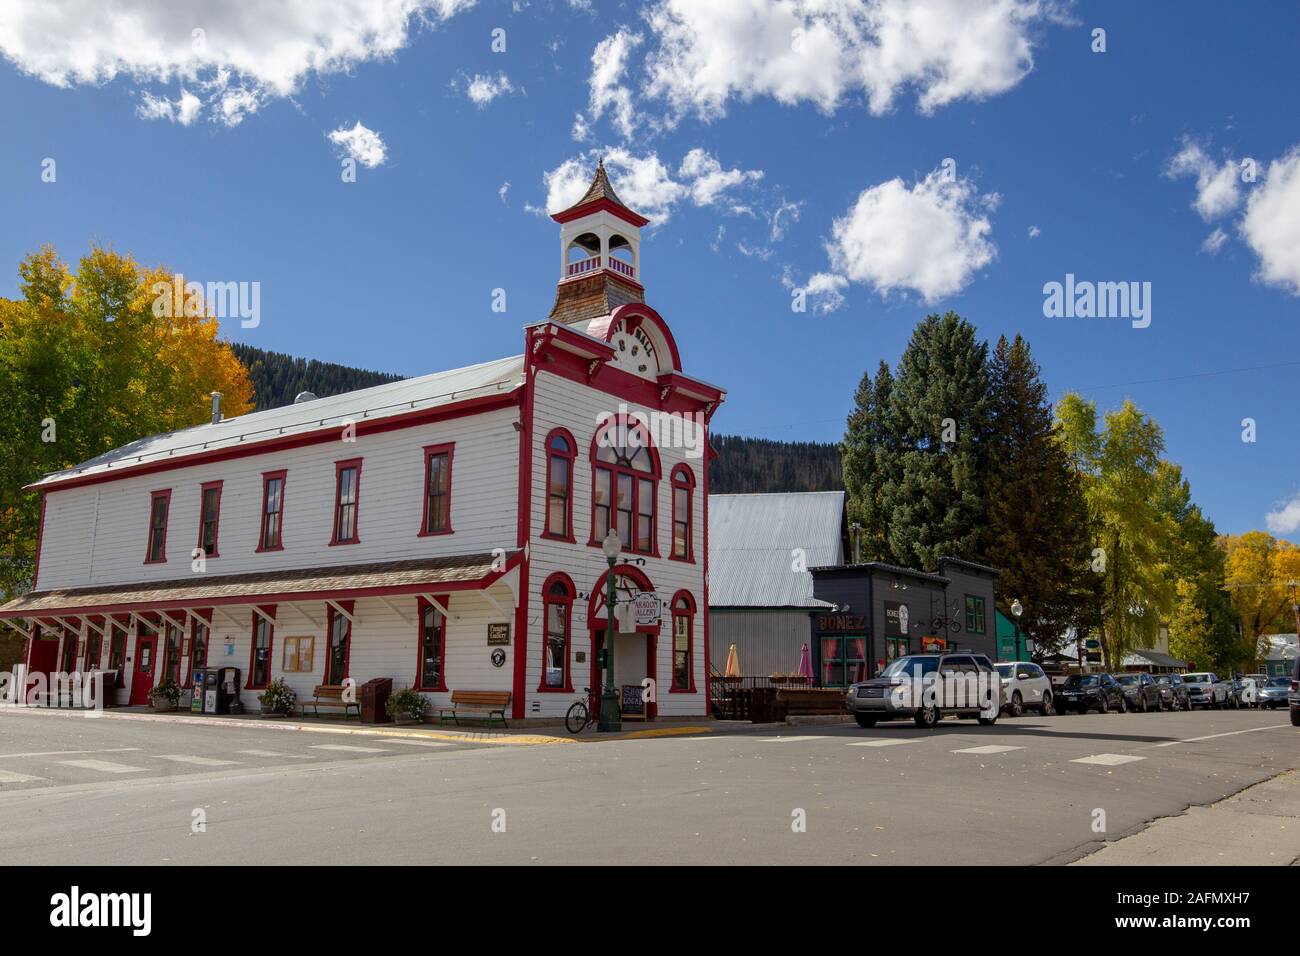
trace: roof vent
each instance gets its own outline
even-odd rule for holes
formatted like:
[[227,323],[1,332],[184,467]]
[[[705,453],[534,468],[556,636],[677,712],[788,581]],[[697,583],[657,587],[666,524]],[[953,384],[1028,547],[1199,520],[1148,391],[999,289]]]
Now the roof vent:
[[318,396],[314,393],[310,391],[302,391],[295,396],[294,400],[294,404],[298,404],[316,400]]
[[222,393],[218,391],[210,392],[212,413],[211,420],[214,425],[222,421],[221,403]]

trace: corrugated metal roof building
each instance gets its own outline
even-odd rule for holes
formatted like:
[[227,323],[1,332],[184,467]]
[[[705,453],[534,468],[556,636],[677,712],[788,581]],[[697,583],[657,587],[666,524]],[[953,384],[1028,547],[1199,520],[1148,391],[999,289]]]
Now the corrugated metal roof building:
[[812,642],[812,616],[827,605],[813,597],[813,581],[809,567],[843,564],[845,532],[845,496],[843,492],[713,495],[709,496],[709,626],[711,659],[720,672],[725,666],[731,644],[736,645],[741,672],[745,677],[793,673],[797,667],[802,645]]

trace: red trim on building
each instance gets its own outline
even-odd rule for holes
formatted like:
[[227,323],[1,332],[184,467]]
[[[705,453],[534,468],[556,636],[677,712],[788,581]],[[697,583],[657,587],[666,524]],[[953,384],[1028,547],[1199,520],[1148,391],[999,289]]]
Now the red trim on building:
[[216,515],[214,520],[213,551],[205,556],[209,558],[219,557],[219,530],[223,480],[215,480],[202,483],[200,489],[200,508],[197,550],[204,552],[203,534],[205,521],[204,512],[204,503],[208,491],[215,489],[217,493],[216,498]]
[[[533,353],[544,344],[536,331],[529,329],[525,336],[526,352],[525,381],[520,400],[519,468],[517,510],[517,547],[525,554],[530,543],[531,525],[533,417],[536,382],[536,369],[532,362]],[[528,612],[530,605],[529,580],[530,562],[525,557],[519,562],[518,603],[515,613],[515,630],[512,690],[512,718],[523,719],[526,713],[526,672],[528,633]]]
[[[357,457],[336,462],[334,509],[330,546],[360,544],[359,529],[360,481],[363,458]],[[342,472],[350,468],[355,468],[356,472],[353,493],[352,537],[345,539],[339,539],[341,512]]]
[[[658,547],[658,484],[661,477],[660,459],[649,429],[635,415],[617,413],[607,415],[595,432],[589,451],[592,491],[590,507],[590,536],[588,547],[601,547],[608,530],[617,528],[618,476],[623,475],[629,476],[631,490],[629,540],[624,546],[624,552],[646,557],[660,558]],[[612,427],[641,432],[651,465],[651,471],[647,472],[597,459],[603,437]],[[648,551],[637,547],[637,529],[641,516],[641,481],[651,482],[650,545]],[[598,477],[602,471],[607,473],[608,523],[603,529],[598,527],[596,513],[596,494]]]
[[[455,442],[429,445],[424,447],[424,474],[422,488],[423,507],[421,524],[418,537],[445,535],[454,533],[452,518],[453,465]],[[446,454],[445,528],[434,530],[429,530],[429,493],[430,465],[433,457]]]
[[[693,472],[685,463],[680,463],[672,469],[670,477],[670,530],[668,559],[688,563],[694,563],[693,533],[694,529],[693,512],[695,481]],[[678,522],[677,493],[678,489],[686,491],[685,545],[686,553],[682,556],[676,555],[676,530]]]
[[25,486],[24,490],[51,491],[222,461],[267,454],[310,445],[339,441],[350,427],[356,436],[370,435],[488,412],[518,404],[517,388],[503,393],[451,403],[432,409],[422,409],[367,421],[358,421],[350,426],[334,425],[309,433],[245,442],[236,446],[173,456],[156,461],[112,468],[86,475],[61,479],[44,484],[35,482]]
[[[262,473],[262,488],[259,532],[256,553],[284,550],[284,509],[287,486],[287,469],[279,469]],[[280,489],[277,533],[275,545],[267,545],[267,512],[269,483],[277,479],[281,482]]]
[[32,590],[36,590],[38,585],[41,551],[45,524],[46,508],[46,492],[40,491],[40,513],[32,582]]
[[587,216],[599,211],[605,211],[639,228],[649,224],[650,220],[617,203],[603,197],[581,205],[553,214],[551,218],[558,223],[564,223]]
[[[170,506],[171,488],[152,491],[150,497],[146,554],[143,564],[159,564],[166,563],[166,542],[168,529]],[[154,517],[155,505],[158,500],[162,500],[164,504],[161,531],[161,544],[159,557],[153,559],[155,526]]]
[[[269,621],[265,622],[268,632],[267,655],[266,682],[258,685],[253,684],[257,647],[257,630],[259,622],[263,618],[255,611],[250,611],[252,627],[250,633],[250,658],[245,689],[252,690],[264,690],[273,678],[275,625]],[[276,618],[276,605],[259,605],[258,609],[272,619]],[[326,639],[326,652],[328,655],[328,633]]]
[[[695,621],[698,615],[696,602],[689,590],[681,589],[674,594],[669,606],[671,624],[670,628],[671,656],[670,660],[671,678],[670,693],[696,693],[694,665],[696,659],[695,644]],[[676,621],[678,617],[687,617],[689,630],[688,645],[688,666],[689,686],[679,687],[676,682]],[[683,601],[688,606],[684,610],[677,607],[679,601]]]
[[[604,606],[609,572],[607,568],[593,584],[588,602],[588,627],[593,630],[605,630],[608,622],[607,610]],[[620,577],[626,577],[635,583],[639,591],[654,592],[654,586],[647,574],[634,564],[618,564],[615,569],[615,574]],[[661,624],[636,625],[635,632],[640,633],[658,633]]]
[[[438,682],[434,685],[426,684],[423,668],[423,640],[424,618],[426,611],[431,609],[438,612],[437,608],[423,597],[417,597],[416,676],[413,689],[422,692],[448,692],[446,676],[447,665],[446,646],[446,635],[447,619],[445,614],[442,615],[442,624],[440,633],[441,647],[439,658],[441,664],[438,676]],[[450,594],[434,594],[433,596],[449,610],[450,606]]]
[[[554,572],[545,580],[540,591],[543,611],[541,625],[541,666],[537,692],[542,693],[573,693],[571,658],[573,653],[573,607],[576,589],[571,578],[563,572]],[[552,604],[563,606],[565,610],[565,652],[563,666],[563,684],[558,687],[548,686],[546,681],[548,644],[550,635],[549,620],[550,608]],[[563,586],[565,592],[564,596],[552,595],[550,590],[557,585]]]
[[[573,520],[574,473],[578,446],[571,432],[561,426],[551,430],[546,437],[544,447],[545,461],[545,483],[542,493],[544,504],[544,529],[541,536],[548,539],[576,543]],[[551,508],[552,463],[554,458],[566,459],[568,468],[566,495],[566,533],[557,533],[551,529]],[[567,442],[570,450],[567,454],[553,450],[550,445],[557,436]]]

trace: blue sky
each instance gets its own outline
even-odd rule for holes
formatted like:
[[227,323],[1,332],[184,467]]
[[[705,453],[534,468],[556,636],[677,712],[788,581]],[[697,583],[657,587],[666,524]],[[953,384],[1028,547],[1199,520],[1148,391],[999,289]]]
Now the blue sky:
[[[846,0],[829,16],[803,0],[666,0],[645,5],[581,0],[376,2],[364,29],[333,0],[284,10],[274,23],[200,0],[166,6],[14,3],[0,22],[0,265],[0,295],[14,294],[18,259],[46,241],[74,260],[95,240],[199,280],[260,282],[260,327],[225,326],[227,337],[273,350],[412,375],[517,353],[523,325],[546,317],[555,289],[558,229],[544,211],[573,198],[601,152],[625,201],[656,219],[641,250],[648,299],[674,327],[688,372],[729,390],[715,430],[783,439],[838,440],[860,374],[899,356],[916,321],[929,311],[958,310],[988,338],[1025,333],[1054,396],[1076,389],[1109,409],[1129,396],[1164,426],[1169,457],[1183,465],[1196,499],[1224,532],[1300,529],[1297,316],[1300,297],[1300,174],[1296,5],[1073,3]],[[1070,273],[1082,281],[1151,283],[1151,325],[1135,329],[1128,318],[1045,318],[1043,286]],[[359,162],[355,183],[339,176],[350,142]],[[490,310],[494,288],[506,289],[507,312]],[[1242,419],[1256,420],[1257,441],[1242,442]],[[43,159],[56,160],[57,181],[41,181]],[[1105,29],[1105,52],[1092,52],[1094,28]],[[807,312],[790,309],[797,290],[806,289]],[[121,9],[145,10],[122,30]],[[493,51],[494,30],[504,30],[505,51]]]

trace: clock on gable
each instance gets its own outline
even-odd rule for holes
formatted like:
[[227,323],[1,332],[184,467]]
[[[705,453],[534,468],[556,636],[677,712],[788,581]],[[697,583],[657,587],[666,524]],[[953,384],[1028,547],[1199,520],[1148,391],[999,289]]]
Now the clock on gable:
[[661,371],[658,353],[655,344],[640,323],[631,323],[626,319],[619,319],[611,329],[608,340],[614,350],[613,365],[640,377],[654,380]]

